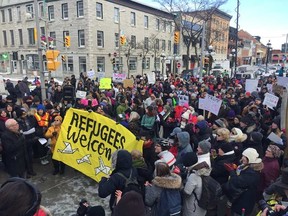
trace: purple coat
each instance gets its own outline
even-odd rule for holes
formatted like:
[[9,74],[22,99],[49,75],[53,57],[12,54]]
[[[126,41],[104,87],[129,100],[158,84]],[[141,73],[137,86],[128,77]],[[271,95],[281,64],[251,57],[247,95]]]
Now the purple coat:
[[263,160],[264,167],[262,171],[261,172],[261,189],[262,191],[266,188],[272,183],[276,181],[276,180],[279,176],[280,169],[278,159],[276,158],[272,158],[264,157]]

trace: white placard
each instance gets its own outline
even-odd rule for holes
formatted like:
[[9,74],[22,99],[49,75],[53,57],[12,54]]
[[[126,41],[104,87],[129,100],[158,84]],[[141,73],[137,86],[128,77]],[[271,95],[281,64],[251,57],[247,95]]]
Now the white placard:
[[288,86],[288,77],[279,77],[278,75],[277,80],[277,84],[287,88]]
[[80,99],[86,98],[87,92],[83,91],[77,90],[76,94],[76,98],[82,98]]
[[264,97],[263,105],[267,105],[270,109],[272,109],[277,106],[277,104],[279,99],[278,97],[274,95],[269,93],[265,93],[265,99]]
[[283,140],[273,132],[271,132],[267,138],[273,142],[280,145],[283,145]]
[[87,72],[87,77],[91,79],[95,79],[95,71],[93,70],[91,70]]
[[258,80],[250,79],[246,79],[245,87],[245,91],[248,92],[252,93],[253,91],[257,91],[258,84]]
[[0,93],[4,94],[5,92],[6,94],[5,85],[5,84],[2,76],[0,76]]
[[271,84],[266,84],[266,85],[268,92],[272,92],[273,89],[273,85]]
[[38,140],[41,145],[43,145],[47,143],[47,139],[43,138],[39,138]]
[[97,72],[97,76],[98,80],[99,83],[101,79],[104,78],[105,78],[105,72]]
[[221,107],[222,101],[222,100],[215,97],[207,94],[205,98],[206,108],[207,108],[206,110],[216,115],[217,116]]
[[149,85],[150,84],[154,84],[156,81],[156,77],[154,72],[148,72],[147,75]]
[[207,110],[206,105],[205,98],[203,99],[204,98],[199,98],[198,108],[203,110]]
[[182,106],[190,104],[189,103],[189,96],[183,95],[178,95],[179,102],[179,106]]
[[113,73],[113,82],[119,82],[123,83],[123,82],[126,78],[126,74],[122,73],[123,74],[117,73]]

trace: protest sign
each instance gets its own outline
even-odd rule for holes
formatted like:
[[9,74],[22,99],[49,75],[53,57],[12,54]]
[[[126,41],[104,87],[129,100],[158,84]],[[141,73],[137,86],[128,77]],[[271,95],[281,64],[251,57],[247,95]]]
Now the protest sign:
[[122,73],[113,73],[113,82],[121,82],[122,83],[126,78],[126,74]]
[[105,78],[105,72],[97,72],[97,77],[99,82],[102,78]]
[[76,98],[85,98],[87,94],[87,92],[83,91],[77,90],[76,94]]
[[267,105],[270,109],[272,109],[277,106],[277,104],[279,99],[280,98],[272,94],[268,93],[266,93],[265,96],[263,103],[263,105]]
[[103,78],[100,80],[100,84],[99,89],[111,89],[111,78]]
[[147,75],[149,85],[150,84],[154,84],[156,81],[156,77],[154,72],[148,72]]
[[206,105],[205,98],[203,99],[204,98],[199,98],[198,108],[203,110],[207,110]]
[[258,80],[250,79],[246,79],[245,86],[245,91],[248,92],[252,93],[253,91],[257,91],[258,84]]
[[123,82],[124,89],[125,88],[129,88],[127,87],[133,88],[134,84],[134,80],[132,79],[125,79]]
[[94,78],[95,80],[96,74],[95,76],[95,71],[93,70],[91,70],[87,72],[87,77],[93,80]]
[[178,95],[179,103],[177,103],[181,106],[188,105],[189,103],[189,97],[185,95]]
[[93,179],[99,182],[103,176],[107,176],[112,173],[111,161],[112,153],[119,149],[125,149],[130,152],[135,149],[141,151],[142,151],[143,141],[137,139],[130,131],[120,124],[117,123],[109,118],[94,112],[87,112],[87,111],[70,108],[67,112],[61,127],[60,134],[57,141],[53,155],[53,159],[64,162],[66,164],[83,173]]
[[206,110],[216,115],[217,116],[221,107],[222,101],[222,100],[215,97],[207,94],[205,98],[206,99],[203,99],[199,98],[199,103],[198,108],[201,109]]

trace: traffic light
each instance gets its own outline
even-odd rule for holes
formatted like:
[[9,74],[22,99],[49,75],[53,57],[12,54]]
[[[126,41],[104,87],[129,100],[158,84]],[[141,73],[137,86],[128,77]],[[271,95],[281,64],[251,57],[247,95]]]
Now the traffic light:
[[115,62],[115,58],[112,59],[112,63],[114,66]]
[[65,36],[65,45],[66,47],[70,47],[71,43],[70,38],[70,36]]
[[174,34],[174,42],[175,44],[179,44],[180,38],[180,32],[179,31],[175,31]]
[[122,35],[121,37],[120,35],[120,45],[125,45],[126,41],[126,37]]
[[61,55],[62,62],[66,62],[66,58],[65,55]]
[[47,69],[50,71],[56,71],[56,70],[60,65],[62,63],[57,61],[57,59],[58,55],[59,57],[60,52],[57,50],[47,50],[46,53],[47,65]]

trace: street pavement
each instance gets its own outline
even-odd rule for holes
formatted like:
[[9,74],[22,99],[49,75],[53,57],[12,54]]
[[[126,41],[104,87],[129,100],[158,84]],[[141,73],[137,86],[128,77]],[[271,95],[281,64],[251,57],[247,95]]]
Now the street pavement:
[[[109,208],[109,196],[105,199],[99,198],[98,193],[98,183],[81,173],[77,171],[72,168],[67,166],[64,175],[52,175],[53,170],[53,166],[50,159],[50,164],[44,166],[38,161],[34,161],[34,169],[37,175],[33,177],[28,179],[28,181],[34,184],[41,191],[42,195],[42,200],[41,204],[50,210],[53,216],[71,216],[76,214],[77,209],[79,205],[79,201],[83,198],[87,199],[91,205],[102,205],[106,211],[106,215],[110,215]],[[2,162],[0,162],[0,184],[4,183],[7,180],[8,176],[4,169]]]

